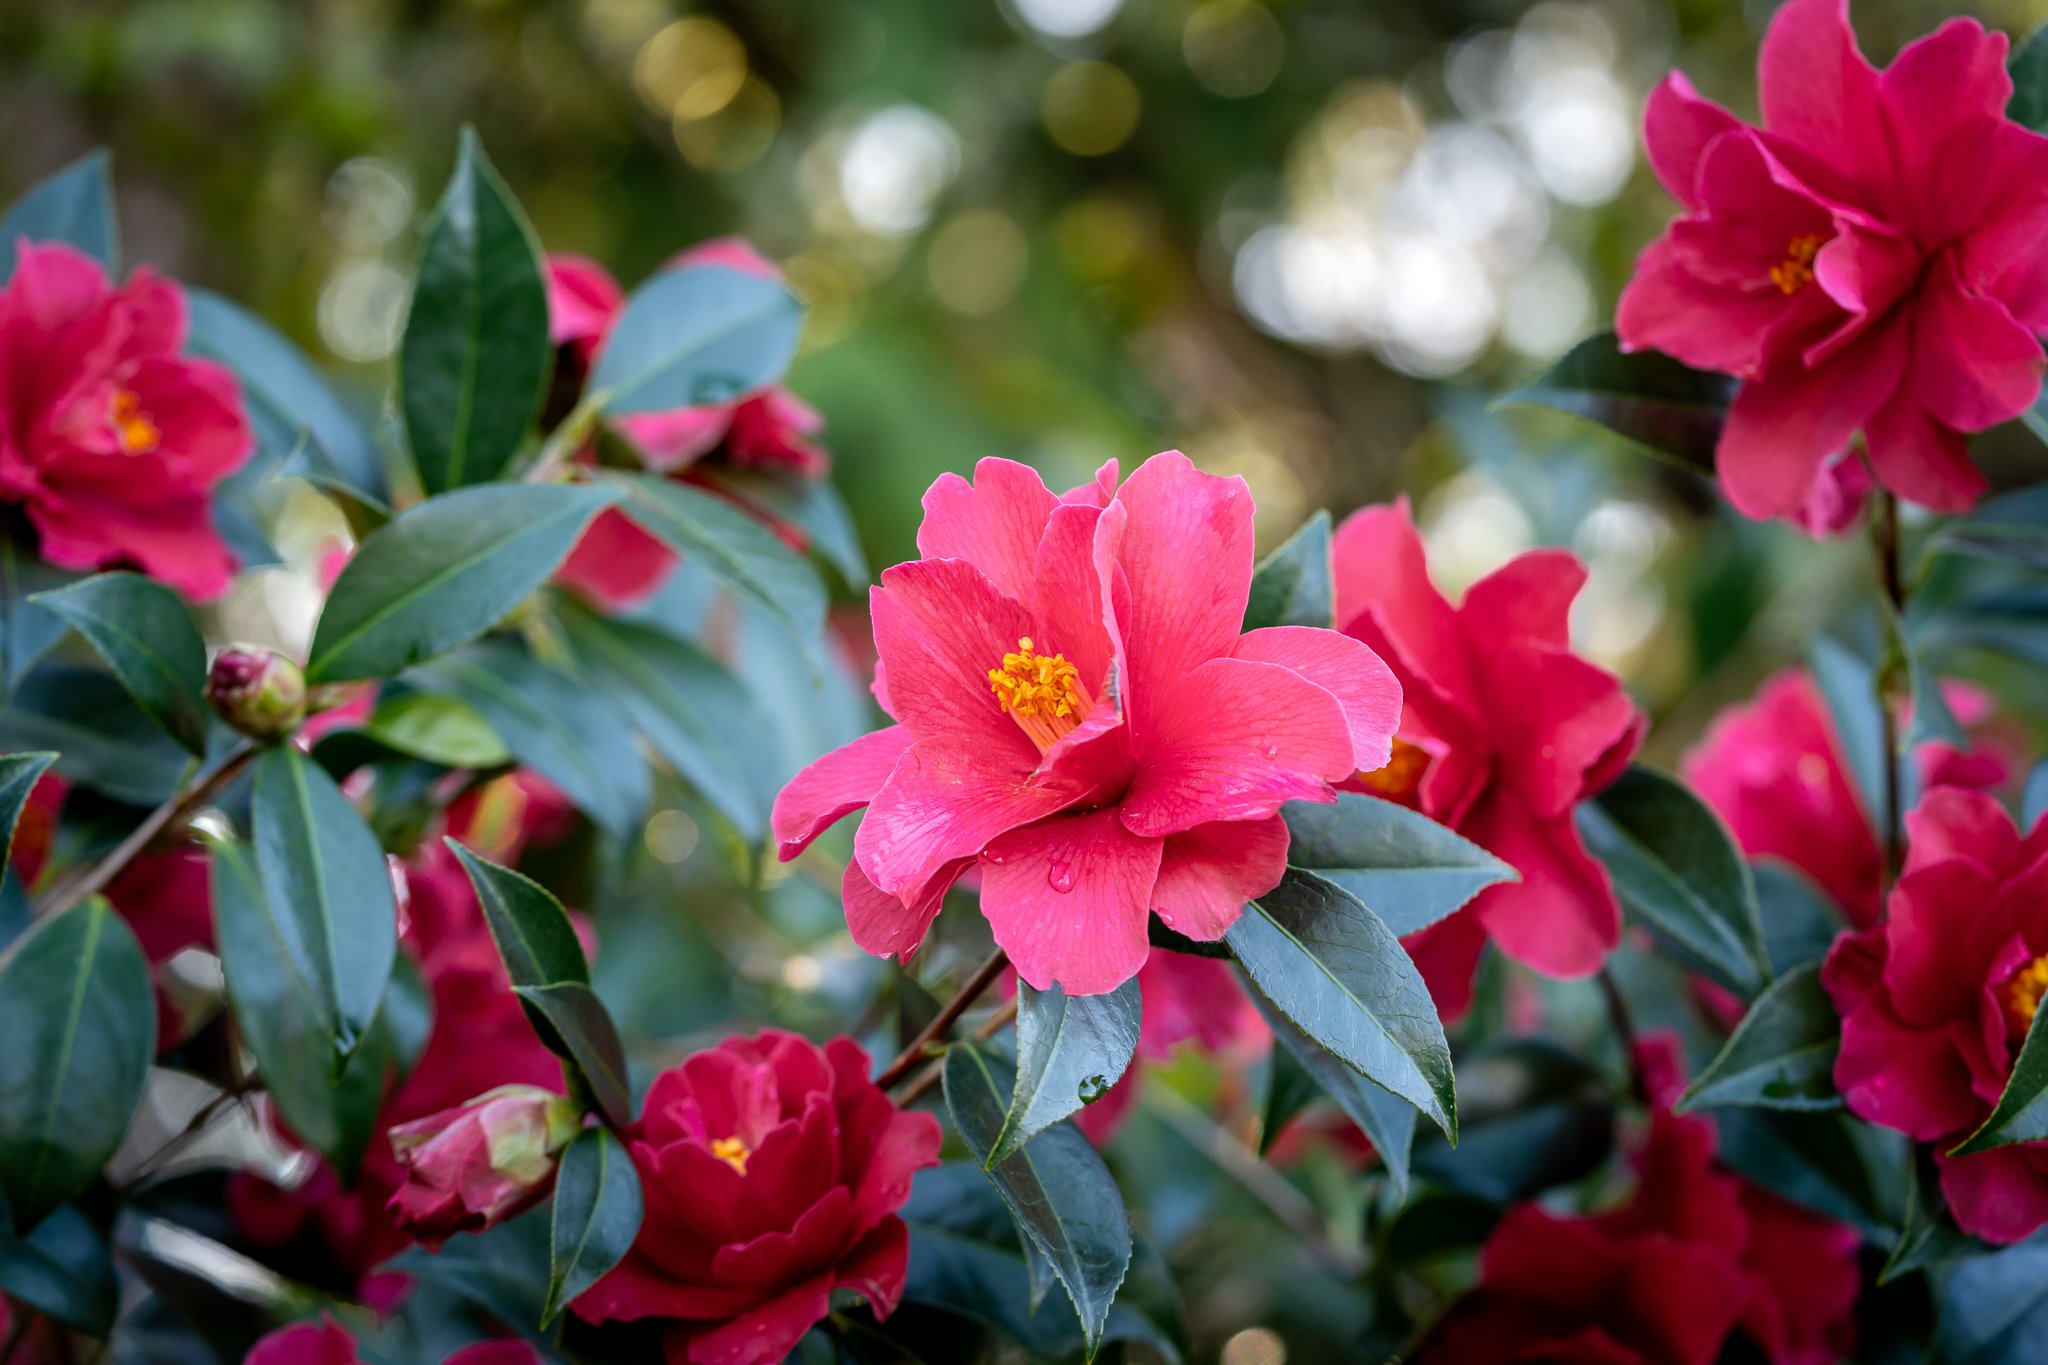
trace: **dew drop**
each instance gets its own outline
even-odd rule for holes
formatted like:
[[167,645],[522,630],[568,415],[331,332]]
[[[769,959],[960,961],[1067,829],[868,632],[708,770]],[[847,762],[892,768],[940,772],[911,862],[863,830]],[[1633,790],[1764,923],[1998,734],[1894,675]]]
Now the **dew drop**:
[[1047,876],[1049,885],[1055,892],[1068,893],[1072,891],[1075,881],[1072,864],[1064,861],[1055,861],[1049,865]]
[[1083,1079],[1078,1086],[1078,1097],[1084,1105],[1093,1103],[1102,1098],[1112,1086],[1106,1077],[1100,1074],[1093,1074]]
[[992,852],[984,852],[982,856],[984,861],[993,865],[1001,865],[1007,862],[1007,856]]

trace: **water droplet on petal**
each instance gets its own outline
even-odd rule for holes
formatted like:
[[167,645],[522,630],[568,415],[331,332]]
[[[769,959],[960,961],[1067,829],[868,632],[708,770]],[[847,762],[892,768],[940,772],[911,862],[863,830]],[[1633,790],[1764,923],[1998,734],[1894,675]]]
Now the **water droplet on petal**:
[[1053,862],[1048,869],[1048,883],[1055,892],[1068,893],[1072,891],[1075,881],[1073,870],[1070,863],[1062,862]]

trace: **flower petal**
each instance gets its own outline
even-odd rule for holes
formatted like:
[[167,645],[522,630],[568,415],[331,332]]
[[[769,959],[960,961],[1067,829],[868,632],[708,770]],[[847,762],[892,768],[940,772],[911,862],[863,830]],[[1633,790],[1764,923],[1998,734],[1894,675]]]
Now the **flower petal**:
[[1235,923],[1247,902],[1277,887],[1285,871],[1289,837],[1285,822],[1277,816],[1265,819],[1208,823],[1167,837],[1151,899],[1152,910],[1173,930],[1198,941],[1215,942]]
[[1023,979],[1042,991],[1058,983],[1069,995],[1101,994],[1115,989],[1136,974],[1149,952],[1147,919],[1165,841],[1132,834],[1113,808],[1051,819],[1009,833],[991,842],[983,857],[982,908],[995,936]]
[[928,559],[963,559],[974,565],[1001,591],[1019,602],[1031,599],[1034,559],[1051,511],[1058,501],[1032,467],[1008,460],[987,457],[977,463],[973,483],[951,472],[939,476],[923,497],[925,515],[916,539],[921,555]]
[[1673,71],[1655,87],[1648,98],[1644,118],[1645,139],[1650,163],[1657,177],[1674,199],[1689,209],[1697,207],[1696,187],[1700,162],[1707,146],[1722,133],[1742,126],[1732,113],[1701,96],[1684,73]]
[[828,753],[801,770],[776,796],[770,817],[782,862],[798,856],[817,836],[846,815],[865,806],[879,790],[912,741],[907,728],[897,724],[872,732]]
[[1460,831],[1515,867],[1522,881],[1490,887],[1473,900],[1472,909],[1502,952],[1546,975],[1566,978],[1586,976],[1597,970],[1620,939],[1620,910],[1605,869],[1586,853],[1569,812],[1549,821],[1535,816],[1510,795],[1493,794],[1476,805]]
[[1310,627],[1288,626],[1254,630],[1240,637],[1232,654],[1235,658],[1275,664],[1289,669],[1330,693],[1340,704],[1352,741],[1354,771],[1371,772],[1385,765],[1390,760],[1392,739],[1400,724],[1403,692],[1391,669],[1368,645],[1335,631]]
[[876,648],[888,680],[888,697],[896,715],[916,738],[973,739],[992,764],[1028,769],[1038,763],[1038,750],[1001,708],[989,685],[988,673],[1034,629],[1025,607],[1001,592],[972,564],[958,559],[927,559],[900,564],[884,571],[881,584],[869,593]]
[[944,895],[971,860],[964,858],[944,865],[922,886],[906,898],[878,889],[862,870],[857,857],[849,860],[842,882],[842,897],[850,934],[858,946],[872,955],[907,961],[917,949],[943,905]]

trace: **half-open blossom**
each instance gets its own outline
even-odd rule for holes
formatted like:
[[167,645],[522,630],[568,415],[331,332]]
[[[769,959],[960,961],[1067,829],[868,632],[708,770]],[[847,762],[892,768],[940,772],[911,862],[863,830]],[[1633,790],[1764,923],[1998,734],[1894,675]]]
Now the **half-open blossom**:
[[1295,626],[1242,631],[1253,568],[1252,500],[1243,480],[1203,474],[1179,451],[1151,457],[1119,487],[1114,461],[1092,483],[1059,498],[1026,465],[983,459],[972,482],[948,473],[927,491],[918,560],[891,567],[871,594],[879,701],[898,722],[827,755],[796,776],[776,799],[772,822],[786,860],[841,817],[867,806],[843,886],[853,938],[875,955],[913,953],[959,874],[979,865],[982,913],[1025,981],[1078,994],[1106,993],[1132,977],[1147,959],[1150,914],[1195,940],[1218,940],[1249,901],[1281,880],[1289,837],[1277,811],[1289,800],[1334,801],[1333,783],[1386,764],[1401,698],[1392,674],[1371,649],[1334,631]]
[[225,366],[180,354],[188,328],[183,294],[174,284],[142,269],[116,288],[96,261],[69,245],[18,241],[15,274],[0,291],[0,501],[21,505],[39,535],[42,558],[77,570],[132,565],[196,598],[209,599],[225,591],[236,563],[213,521],[210,499],[215,488],[249,459],[255,445],[236,378]]
[[233,645],[219,650],[211,661],[205,686],[206,700],[223,720],[242,733],[261,738],[273,738],[290,732],[303,720],[307,709],[308,693],[304,674],[294,662],[273,650],[258,646]]
[[1425,548],[1404,500],[1358,511],[1341,525],[1333,542],[1337,619],[1344,630],[1378,650],[1400,678],[1405,704],[1391,764],[1363,778],[1364,790],[1407,804],[1455,829],[1515,867],[1521,880],[1488,888],[1461,911],[1407,941],[1441,1009],[1449,1017],[1464,1012],[1478,955],[1490,936],[1509,956],[1551,976],[1582,976],[1595,971],[1620,938],[1620,911],[1605,870],[1586,853],[1574,823],[1574,807],[1618,776],[1640,741],[1645,721],[1615,677],[1571,651],[1568,608],[1587,577],[1584,565],[1566,550],[1544,549],[1524,553],[1473,585],[1454,607],[1430,579]]
[[1616,320],[1624,347],[1654,349],[1742,380],[1716,452],[1720,477],[1734,506],[1754,518],[1809,516],[1817,483],[1845,456],[1859,430],[1879,484],[1905,498],[1945,512],[1971,507],[1987,484],[1966,453],[1963,436],[2017,416],[2040,391],[2048,302],[2048,141],[2004,116],[2014,86],[2005,66],[2007,38],[1961,18],[1907,47],[1885,71],[1875,70],[1857,48],[1845,0],[1790,0],[1775,14],[1758,64],[1763,126],[1746,126],[1674,72],[1652,94],[1645,117],[1650,164],[1686,212],[1642,255]]
[[855,1290],[881,1318],[893,1311],[904,1292],[909,1234],[897,1211],[909,1197],[914,1172],[937,1163],[942,1134],[935,1116],[899,1110],[870,1079],[868,1055],[845,1037],[819,1047],[791,1034],[767,1029],[754,1038],[730,1038],[656,1077],[648,1092],[642,1119],[626,1137],[643,1189],[645,1213],[637,1239],[623,1261],[572,1305],[587,1321],[670,1319],[664,1345],[669,1365],[768,1365],[782,1360],[813,1325],[827,1315],[834,1290]]
[[407,1177],[389,1205],[393,1219],[410,1237],[434,1250],[455,1233],[484,1231],[536,1204],[552,1187],[560,1154],[581,1127],[581,1110],[560,1094],[534,1086],[500,1086],[463,1104],[390,1128],[388,1140]]
[[2022,836],[2001,804],[1983,793],[1945,787],[1928,793],[1906,820],[1907,859],[1881,924],[1838,940],[1823,964],[1822,980],[1844,1022],[1834,1079],[1849,1108],[1863,1118],[1935,1145],[1943,1192],[1959,1227],[1989,1241],[2016,1242],[2048,1223],[2048,1141],[2015,1145],[1957,1158],[1946,1152],[1982,1124],[1994,1108],[2048,985],[2048,819]]

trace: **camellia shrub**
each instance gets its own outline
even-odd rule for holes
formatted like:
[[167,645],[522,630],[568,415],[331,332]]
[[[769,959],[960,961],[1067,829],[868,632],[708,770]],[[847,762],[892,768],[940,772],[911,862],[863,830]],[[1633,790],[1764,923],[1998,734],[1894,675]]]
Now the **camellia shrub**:
[[[1672,74],[1650,98],[1644,135],[1676,216],[1642,253],[1615,322],[1510,400],[1569,411],[1697,471],[1745,516],[1871,542],[1870,631],[1844,628],[1648,766],[1648,716],[1568,629],[1588,570],[1567,550],[1533,549],[1448,596],[1405,500],[1310,520],[1260,560],[1249,487],[1177,452],[1129,452],[1071,490],[998,457],[931,484],[913,559],[871,574],[832,483],[824,420],[784,384],[805,311],[773,263],[736,238],[694,245],[629,289],[596,261],[546,253],[473,135],[429,224],[388,396],[366,408],[237,304],[122,262],[104,157],[36,186],[0,220],[0,829],[0,1365],[54,1362],[850,1362],[999,1360],[1565,1362],[1631,1365],[2048,1359],[2048,766],[2030,767],[2048,614],[2048,502],[2039,486],[1990,496],[1968,437],[2039,411],[2048,313],[2048,50],[1954,20],[1877,70],[1859,53],[1843,0],[1789,0],[1763,40],[1756,125]],[[235,639],[231,609],[310,502],[321,508],[320,605],[303,638]]]

